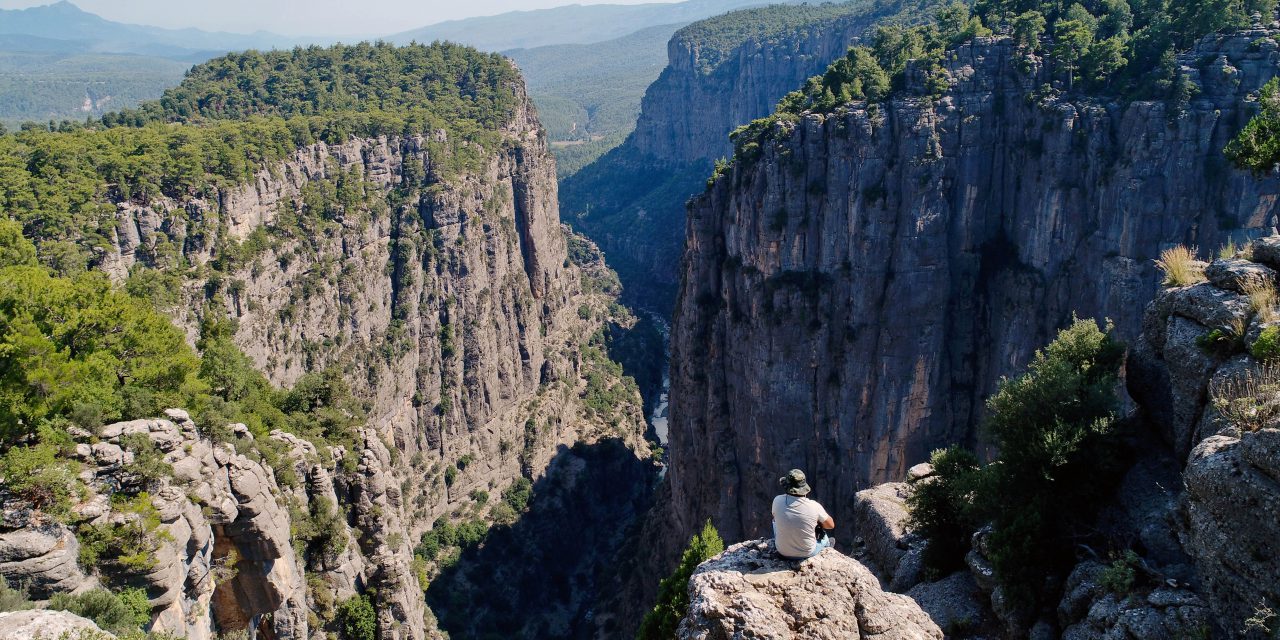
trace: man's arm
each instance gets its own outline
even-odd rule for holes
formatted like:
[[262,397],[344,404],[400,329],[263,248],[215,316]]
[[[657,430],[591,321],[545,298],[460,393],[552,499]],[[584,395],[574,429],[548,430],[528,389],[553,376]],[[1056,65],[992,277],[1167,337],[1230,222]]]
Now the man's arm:
[[827,530],[831,530],[835,528],[835,524],[833,519],[829,516],[824,520],[819,523],[823,528]]

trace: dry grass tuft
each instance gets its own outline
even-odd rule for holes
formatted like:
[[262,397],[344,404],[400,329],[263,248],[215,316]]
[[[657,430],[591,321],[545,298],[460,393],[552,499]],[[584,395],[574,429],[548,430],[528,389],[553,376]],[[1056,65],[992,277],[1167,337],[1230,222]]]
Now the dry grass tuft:
[[1244,292],[1249,298],[1251,312],[1262,322],[1269,322],[1276,319],[1276,306],[1280,299],[1275,283],[1267,282],[1249,281],[1243,285]]
[[1234,242],[1234,240],[1229,240],[1226,244],[1219,248],[1217,256],[1219,259],[1226,260],[1232,259],[1236,257],[1239,249]]
[[1223,417],[1239,432],[1254,432],[1266,427],[1280,416],[1280,367],[1268,365],[1257,371],[1246,371],[1212,386],[1210,392],[1213,405]]
[[1181,287],[1205,281],[1202,264],[1197,259],[1192,249],[1179,245],[1165,250],[1161,254],[1160,259],[1156,260],[1156,264],[1165,274],[1164,285],[1168,287]]

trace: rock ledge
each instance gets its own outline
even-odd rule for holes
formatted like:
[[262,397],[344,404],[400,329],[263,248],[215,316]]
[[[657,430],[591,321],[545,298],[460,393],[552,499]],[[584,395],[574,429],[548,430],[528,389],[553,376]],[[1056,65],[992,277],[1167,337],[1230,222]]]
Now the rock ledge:
[[814,639],[941,640],[943,633],[912,599],[883,591],[876,577],[861,563],[834,550],[826,550],[812,558],[799,562],[782,559],[776,552],[771,541],[757,540],[737,544],[699,566],[689,581],[690,607],[676,634],[680,640],[717,640],[747,637],[762,639]]

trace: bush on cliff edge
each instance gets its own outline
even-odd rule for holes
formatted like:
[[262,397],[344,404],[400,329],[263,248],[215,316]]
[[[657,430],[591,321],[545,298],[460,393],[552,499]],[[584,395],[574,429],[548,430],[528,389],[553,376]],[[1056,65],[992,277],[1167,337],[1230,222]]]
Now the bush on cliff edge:
[[1115,432],[1118,410],[1116,390],[1124,349],[1111,335],[1111,326],[1102,329],[1092,320],[1077,320],[1044,350],[1037,353],[1024,375],[1002,381],[997,392],[988,401],[987,431],[1000,452],[995,462],[978,471],[973,458],[954,448],[937,455],[939,478],[921,485],[910,503],[913,521],[935,551],[927,557],[933,570],[941,572],[956,568],[967,547],[960,532],[971,531],[981,522],[993,523],[988,549],[997,577],[1013,604],[1032,607],[1044,591],[1045,578],[1061,573],[1071,565],[1073,545],[1087,534],[1101,497],[1107,495],[1114,479],[1119,449]]
[[689,608],[688,582],[698,565],[724,551],[724,543],[715,527],[707,520],[702,530],[691,539],[681,558],[679,565],[672,574],[660,582],[657,602],[651,611],[646,614],[638,631],[637,640],[668,640],[675,637],[676,630]]

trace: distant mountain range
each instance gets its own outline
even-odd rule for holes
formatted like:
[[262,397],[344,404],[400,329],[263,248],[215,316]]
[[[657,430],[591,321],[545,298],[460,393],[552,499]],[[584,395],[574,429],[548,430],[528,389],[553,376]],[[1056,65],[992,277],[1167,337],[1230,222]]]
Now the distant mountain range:
[[170,29],[113,22],[83,10],[70,2],[64,0],[53,4],[18,10],[0,10],[0,48],[11,51],[37,51],[49,53],[100,53],[144,55],[194,62],[201,61],[230,50],[284,48],[303,43],[304,39],[292,38],[270,33],[238,34],[190,29]]
[[589,44],[616,39],[649,27],[688,23],[744,7],[772,4],[793,4],[799,0],[687,0],[683,2],[627,5],[606,4],[580,5],[576,4],[547,9],[511,12],[493,16],[479,17],[443,22],[389,36],[390,41],[400,43],[448,40],[472,46],[484,50],[497,51],[565,44]]
[[[508,55],[521,67],[566,175],[618,144],[633,128],[644,91],[666,65],[667,41],[677,29],[693,22],[741,8],[770,4],[769,0],[688,0],[668,3],[574,5],[444,22],[389,36],[387,40],[398,43],[448,40]],[[81,120],[159,97],[164,90],[180,81],[187,67],[232,50],[283,48],[326,41],[262,32],[243,34],[151,27],[110,21],[65,1],[21,10],[0,10],[0,122],[12,126],[24,121]],[[773,4],[795,4],[799,0],[774,0]]]

